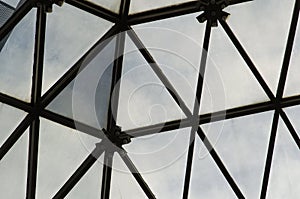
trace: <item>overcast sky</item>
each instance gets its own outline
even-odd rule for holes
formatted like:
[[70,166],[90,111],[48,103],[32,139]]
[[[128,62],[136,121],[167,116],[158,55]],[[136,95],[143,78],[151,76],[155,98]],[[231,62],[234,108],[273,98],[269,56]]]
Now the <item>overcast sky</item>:
[[[199,13],[140,25],[133,27],[187,105],[192,110],[205,25],[196,20]],[[294,1],[266,0],[254,0],[256,1],[225,9],[231,13],[228,23],[247,51],[271,89],[275,94],[283,57]],[[202,126],[224,163],[246,197],[252,199],[259,198],[264,166],[273,115],[273,111],[262,113],[205,125]],[[212,31],[203,98],[201,102],[201,114],[269,100],[223,30],[220,25]],[[185,117],[131,41],[127,40],[125,50],[123,77],[121,81],[120,106],[118,113],[118,124],[124,130]],[[47,91],[62,74],[76,62],[113,24],[65,4],[60,8],[55,5],[53,13],[47,15],[47,25],[43,92]],[[185,128],[167,133],[135,139],[128,145],[124,146],[154,193],[159,198],[182,198],[187,151],[190,128]],[[51,198],[91,151],[99,140],[46,120],[42,118],[41,122],[37,193],[37,199]],[[30,100],[30,94],[35,18],[35,11],[31,11],[14,30],[0,55],[0,91],[26,101]],[[83,73],[82,79],[91,80],[82,85],[82,81],[72,83],[49,107],[52,111],[71,117],[98,128],[102,128],[104,124],[98,124],[96,120],[99,113],[94,110],[94,102],[105,94],[95,92],[92,88],[97,88],[97,84],[90,86],[98,75],[102,73],[98,66],[109,68],[112,58],[108,55],[115,51],[111,42],[95,59]],[[280,121],[278,131],[268,194],[268,199],[296,198],[300,195],[299,172],[300,160],[299,151],[283,122]],[[189,195],[191,199],[206,198],[237,198],[198,137],[197,137],[194,157],[190,190]],[[1,198],[24,198],[26,189],[27,152],[28,134],[27,131],[0,163],[0,188]],[[116,154],[112,180],[111,199],[134,199],[147,198],[118,155]],[[102,167],[101,158],[66,197],[71,199],[92,198],[99,198],[101,185]],[[5,140],[26,114],[26,113],[0,103],[0,145]],[[289,96],[299,94],[299,54],[300,39],[298,31],[285,92],[285,96]],[[152,3],[144,1],[132,0],[131,13],[172,3]],[[299,106],[285,110],[299,133],[300,127],[296,121],[300,116]],[[116,12],[119,0],[109,1],[96,0]],[[5,0],[15,7],[18,0]],[[74,113],[74,108],[80,113],[81,117]],[[89,98],[90,94],[95,94],[94,98]],[[74,84],[77,89],[74,96]],[[185,2],[177,0],[172,2]]]

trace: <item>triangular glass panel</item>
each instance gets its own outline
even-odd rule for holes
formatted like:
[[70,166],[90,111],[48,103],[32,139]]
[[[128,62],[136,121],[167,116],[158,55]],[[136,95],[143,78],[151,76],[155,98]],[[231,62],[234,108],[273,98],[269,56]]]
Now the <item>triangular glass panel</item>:
[[73,173],[90,153],[91,150],[95,147],[95,143],[99,142],[99,139],[86,135],[82,133],[66,127],[57,124],[41,118],[40,136],[39,145],[38,167],[37,184],[37,198],[52,198]]
[[258,81],[256,79],[238,52],[230,41],[223,29],[217,28],[212,29],[211,42],[208,54],[208,60],[204,77],[204,88],[201,101],[201,107],[200,114],[219,111],[237,107],[261,102],[269,100]]
[[28,141],[28,130],[23,133],[23,134],[10,150],[3,158],[0,163],[0,179],[1,177],[0,196],[2,198],[25,198],[26,190],[27,171]]
[[282,120],[280,120],[277,133],[272,163],[270,174],[267,196],[268,199],[279,199],[284,198],[295,199],[299,197],[300,193],[300,186],[299,182],[300,174],[299,167],[300,169],[300,152],[291,135],[286,126]]
[[115,154],[114,156],[112,174],[110,198],[119,199],[146,199],[147,197],[143,191],[139,186],[139,185],[134,178],[134,176],[132,175],[127,167],[119,155],[120,154]]
[[[186,161],[190,132],[190,128],[181,129],[137,138],[134,138],[130,144],[124,146],[125,149],[137,168],[152,191],[156,198],[182,198]],[[119,170],[126,173],[128,172],[116,164],[114,170]],[[133,198],[132,194],[131,197],[124,197],[127,198]]]
[[25,101],[30,101],[31,91],[32,65],[33,66],[34,43],[35,27],[35,15],[36,11],[33,9],[19,22],[7,38],[4,38],[5,42],[1,44],[0,55],[0,61],[1,65],[0,70],[0,92],[7,94]]
[[[210,123],[210,124],[203,125],[203,130],[219,155],[231,175],[239,187],[246,198],[253,199],[259,198],[261,185],[268,145],[271,128],[273,112],[268,112],[236,118],[219,122]],[[210,154],[200,153],[203,156]]]
[[289,120],[296,131],[299,137],[300,137],[300,127],[299,123],[300,113],[300,105],[296,105],[298,106],[294,106],[286,108],[283,110],[285,111],[287,115]]
[[[0,1],[0,9],[1,13],[0,20],[0,27],[2,27],[15,11],[15,8],[8,4],[2,1]],[[10,35],[10,33],[6,35],[0,42],[0,53],[7,40]]]
[[228,23],[249,55],[255,63],[257,68],[273,92],[276,93],[285,47],[294,3],[295,1],[284,2],[280,0],[266,0],[264,1],[251,1],[251,2],[229,7],[227,11],[231,14]]
[[[192,167],[190,185],[189,194],[189,198],[202,198],[219,199],[221,195],[222,199],[230,199],[237,198],[235,194],[220,171],[216,164],[210,156],[202,141],[197,136],[195,140],[195,150],[193,158],[193,163]],[[207,154],[204,157],[203,154]]]
[[[195,92],[196,88],[202,48],[202,44],[205,26],[199,23],[196,18],[199,14],[191,14],[177,17],[143,24],[134,26],[134,29],[161,69],[190,109],[193,109]],[[178,25],[180,24],[184,24],[184,26]]]
[[115,48],[115,38],[102,49],[99,48],[101,44],[91,52],[91,56],[95,55],[89,63],[82,62],[82,67],[85,67],[69,85],[50,103],[47,109],[67,117],[94,127],[98,129],[106,128],[107,122],[107,117],[109,102],[110,98],[109,98],[111,87],[111,82]]
[[2,103],[0,103],[0,127],[1,131],[0,136],[0,146],[2,146],[2,145],[9,136],[15,129],[19,124],[25,116],[26,113],[24,112],[9,106]]
[[122,127],[123,130],[160,123],[185,117],[178,106],[160,80],[134,44],[131,39],[127,39],[126,41],[124,57],[122,77],[121,81],[118,114],[118,125]]
[[142,12],[144,11],[157,9],[165,7],[172,6],[188,2],[193,1],[195,0],[163,0],[157,1],[159,0],[154,1],[140,0],[132,0],[131,3],[130,10],[130,14],[132,14]]
[[47,91],[70,67],[76,63],[80,58],[96,41],[102,37],[102,36],[112,25],[111,23],[67,4],[65,4],[61,7],[54,6],[55,11],[47,16],[47,31],[45,45],[45,55],[43,80],[43,93]]
[[300,77],[299,79],[300,70],[299,66],[300,62],[300,27],[299,23],[300,19],[298,19],[298,26],[296,30],[296,33],[293,46],[293,51],[292,51],[290,63],[284,92],[284,96],[288,96],[299,95],[300,93],[300,86],[299,88],[300,82]]
[[3,2],[15,8],[17,8],[21,6],[26,0],[1,0],[1,2]]
[[102,170],[103,154],[98,160],[88,171],[80,180],[69,193],[66,197],[68,199],[83,199],[81,198],[87,199],[91,199],[100,198],[101,186]]
[[115,13],[118,13],[120,9],[121,0],[88,0],[99,5]]

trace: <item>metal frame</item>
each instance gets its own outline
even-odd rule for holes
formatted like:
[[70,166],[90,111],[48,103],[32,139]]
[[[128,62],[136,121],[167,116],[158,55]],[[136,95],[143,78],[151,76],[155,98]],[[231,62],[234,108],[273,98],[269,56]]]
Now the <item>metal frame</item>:
[[[188,198],[189,188],[196,135],[201,139],[226,180],[239,199],[245,197],[229,173],[221,159],[201,128],[201,124],[234,118],[274,110],[274,113],[260,197],[266,198],[279,118],[283,120],[295,142],[300,150],[300,140],[298,135],[283,108],[300,105],[300,95],[284,98],[283,93],[285,85],[293,47],[298,22],[300,6],[300,0],[295,0],[295,4],[288,37],[279,82],[275,96],[268,86],[234,33],[221,15],[216,18],[223,28],[258,82],[269,97],[269,101],[202,115],[198,115],[203,85],[203,78],[205,73],[207,54],[209,47],[211,28],[215,25],[212,18],[207,19],[200,65],[200,72],[198,78],[197,89],[193,112],[189,109],[168,79],[163,73],[160,67],[145,46],[131,27],[133,25],[201,11],[207,12],[203,5],[210,4],[205,1],[193,1],[177,5],[135,14],[129,16],[130,0],[121,0],[119,15],[89,1],[71,0],[66,0],[66,3],[116,24],[64,74],[43,96],[41,95],[44,55],[47,8],[48,4],[43,0],[28,0],[20,6],[7,22],[0,29],[0,39],[4,38],[30,10],[36,7],[37,11],[36,20],[36,28],[32,85],[32,94],[30,104],[2,93],[0,93],[0,102],[7,104],[28,113],[26,116],[0,148],[0,161],[14,145],[24,132],[29,128],[29,141],[27,187],[26,198],[31,199],[35,198],[36,188],[36,180],[38,160],[39,130],[39,118],[42,117],[103,140],[96,145],[95,149],[82,163],[69,179],[56,194],[53,198],[64,198],[86,173],[103,153],[104,156],[103,174],[102,179],[101,198],[109,198],[114,153],[118,153],[148,198],[155,198],[155,195],[145,181],[123,147],[124,139],[128,139],[187,127],[191,128],[182,199]],[[116,125],[116,117],[118,108],[119,92],[118,82],[122,74],[124,48],[126,36],[131,39],[182,111],[186,115],[185,119],[170,121],[164,123],[123,131]],[[110,107],[107,113],[108,117],[107,129],[101,130],[50,111],[45,108],[54,99],[107,44],[116,36],[115,53],[115,60],[113,66],[113,74],[110,98]],[[250,0],[233,0],[226,6],[245,2]],[[126,30],[128,35],[124,34],[119,34]],[[55,0],[52,0],[51,3],[59,3]],[[113,89],[117,90],[113,96]]]

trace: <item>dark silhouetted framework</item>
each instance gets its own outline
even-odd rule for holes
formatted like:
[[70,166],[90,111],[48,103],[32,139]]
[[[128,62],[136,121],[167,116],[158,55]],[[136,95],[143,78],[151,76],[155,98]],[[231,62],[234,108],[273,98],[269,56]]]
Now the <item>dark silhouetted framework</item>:
[[[63,75],[46,93],[42,96],[42,83],[45,41],[46,19],[48,13],[52,11],[53,4],[62,5],[63,0],[27,0],[16,10],[0,29],[0,39],[4,40],[22,18],[32,9],[36,9],[36,26],[31,97],[30,104],[0,92],[0,102],[4,103],[27,112],[27,116],[21,122],[0,148],[0,160],[6,155],[29,126],[29,142],[27,184],[26,198],[31,199],[35,198],[37,173],[40,123],[40,116],[47,119],[101,139],[93,151],[82,163],[73,174],[55,194],[54,198],[64,198],[98,159],[104,153],[104,160],[101,193],[101,198],[109,198],[110,192],[113,158],[114,153],[118,153],[148,198],[157,198],[141,175],[133,162],[127,154],[122,145],[129,143],[131,139],[155,133],[161,133],[180,128],[191,127],[190,136],[182,199],[188,198],[189,189],[193,159],[195,137],[199,136],[226,180],[238,198],[246,198],[242,192],[201,128],[200,125],[214,121],[219,121],[274,110],[273,118],[261,190],[260,198],[266,198],[267,191],[278,125],[279,117],[283,120],[299,149],[300,147],[300,140],[293,126],[283,108],[300,105],[300,96],[282,97],[287,77],[299,16],[300,0],[295,1],[280,77],[276,94],[273,94],[253,62],[225,20],[229,14],[223,11],[225,7],[235,4],[243,3],[250,0],[206,0],[192,1],[176,5],[129,15],[130,0],[122,0],[119,13],[115,13],[91,2],[78,0],[65,0],[65,3],[69,4],[89,13],[114,23],[114,26]],[[119,87],[117,83],[121,78],[123,62],[123,56],[116,57],[113,63],[113,72],[107,128],[101,131],[95,128],[45,109],[54,99],[78,74],[84,67],[83,60],[94,58],[89,55],[96,49],[100,51],[114,38],[116,39],[115,54],[122,55],[124,51],[126,33],[134,43],[184,114],[187,118],[128,130],[124,132],[116,124],[116,118],[118,107]],[[134,25],[196,12],[201,12],[197,18],[200,23],[206,23],[200,66],[200,74],[198,79],[194,109],[190,110],[176,90],[162,71],[152,56],[131,26]],[[200,103],[207,58],[212,27],[223,28],[256,79],[270,100],[268,101],[207,114],[199,115]],[[113,95],[114,88],[118,92]]]

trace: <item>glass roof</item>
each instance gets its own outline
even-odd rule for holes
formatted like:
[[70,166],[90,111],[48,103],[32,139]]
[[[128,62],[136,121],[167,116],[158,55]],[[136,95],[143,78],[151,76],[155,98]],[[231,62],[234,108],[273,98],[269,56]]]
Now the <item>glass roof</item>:
[[[37,198],[52,198],[62,185],[70,176],[76,169],[78,164],[80,164],[85,157],[89,154],[88,146],[84,145],[83,139],[81,139],[83,135],[79,135],[75,130],[56,124],[47,120],[43,119],[41,122],[41,128],[40,143],[39,152],[40,150],[39,161],[37,183]],[[101,175],[101,170],[99,164],[94,165],[99,169],[93,169],[94,173],[91,175],[98,179]],[[84,138],[89,139],[93,142],[96,140],[90,136]],[[95,189],[93,193],[97,195],[99,193]]]
[[293,48],[290,66],[290,70],[288,72],[287,81],[284,95],[287,96],[289,96],[298,95],[300,92],[299,86],[297,86],[300,82],[299,83],[298,73],[299,75],[300,71],[299,67],[297,67],[297,63],[299,63],[300,57],[300,48],[299,50],[300,42],[300,33],[299,29],[297,29],[295,39],[295,43]]
[[26,176],[27,170],[26,168],[28,160],[27,158],[28,148],[28,129],[16,143],[13,148],[1,161],[0,167],[1,171],[0,172],[1,182],[0,190],[3,194],[2,195],[9,198],[24,198],[26,195]]
[[300,174],[297,168],[300,166],[299,163],[300,158],[299,151],[297,146],[290,135],[288,130],[285,125],[283,121],[280,121],[279,126],[278,136],[276,142],[276,148],[274,152],[274,166],[271,171],[270,180],[270,188],[268,192],[268,198],[283,198],[281,197],[296,198],[299,194],[299,189],[298,178]]
[[[221,193],[223,198],[229,199],[233,198],[237,198],[232,190],[224,178],[222,174],[214,162],[212,158],[207,155],[209,153],[203,144],[199,139],[196,139],[196,152],[193,158],[194,165],[192,171],[191,181],[190,188],[189,192],[190,198],[196,198],[200,196],[200,195],[206,198],[219,198]],[[200,152],[207,156],[200,155]]]
[[32,56],[34,49],[35,20],[35,10],[33,10],[27,14],[13,30],[2,48],[0,55],[1,70],[0,77],[0,91],[7,94],[25,101],[30,101],[31,83],[32,71],[32,67],[33,61]]
[[44,73],[43,92],[45,92],[78,60],[112,25],[110,22],[94,16],[82,11],[67,4],[60,8],[55,8],[54,12],[47,17],[47,31],[45,45],[45,64]]
[[119,12],[120,4],[121,4],[121,0],[87,0],[93,3],[95,3],[103,7],[104,7],[104,8],[116,13]]
[[[287,38],[289,30],[289,27],[292,16],[292,12],[294,4],[294,1],[289,1],[285,2],[278,0],[268,0],[264,1],[258,1],[246,3],[242,6],[233,6],[228,8],[228,11],[232,14],[228,22],[239,39],[255,63],[259,71],[273,92],[276,93],[277,85],[279,80],[280,70],[281,67],[287,40],[278,38]],[[235,14],[241,17],[234,17]]]
[[162,1],[122,0],[55,0],[51,1],[37,0],[0,0],[0,180],[0,198],[57,199],[99,198],[103,199],[176,198],[188,199],[201,198],[271,198],[298,198],[299,191],[300,133],[299,46],[299,0],[285,2],[278,0],[254,1],[246,0],[166,0]]
[[142,0],[132,0],[131,3],[129,12],[132,14],[141,12],[149,10],[152,10],[164,7],[172,6],[188,2],[192,1],[196,1],[194,0],[156,0],[152,1]]
[[[267,113],[256,114],[213,123],[204,125],[203,128],[209,140],[214,146],[216,151],[222,159],[229,172],[240,187],[246,198],[259,198],[265,160],[270,133],[270,128],[272,121],[273,112],[265,112]],[[197,154],[200,162],[208,157],[208,153],[204,152],[204,148],[199,147]],[[247,129],[243,129],[246,125]]]

